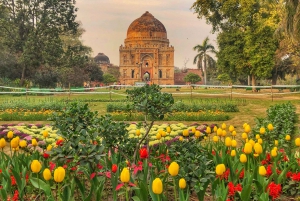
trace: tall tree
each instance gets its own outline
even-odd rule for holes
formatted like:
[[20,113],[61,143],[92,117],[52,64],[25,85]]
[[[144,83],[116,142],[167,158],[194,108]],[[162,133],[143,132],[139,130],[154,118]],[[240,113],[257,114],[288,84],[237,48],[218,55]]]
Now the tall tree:
[[215,62],[213,58],[208,54],[211,53],[216,54],[214,46],[209,43],[209,39],[207,36],[202,43],[202,45],[199,44],[193,47],[193,50],[198,52],[198,53],[194,58],[193,64],[194,62],[194,64],[198,63],[197,64],[198,69],[201,69],[204,75],[204,83],[206,86],[207,80],[207,68],[214,67],[215,67]]
[[[238,39],[238,42],[234,43],[235,47],[231,49],[225,46],[219,49],[220,54],[227,58],[224,64],[228,63],[231,65],[229,66],[222,65],[223,73],[242,68],[242,71],[233,72],[238,75],[236,78],[248,72],[252,79],[252,85],[255,85],[257,78],[266,78],[270,76],[274,65],[274,58],[276,49],[278,45],[277,41],[274,37],[274,33],[280,21],[280,16],[278,15],[277,8],[275,3],[271,4],[267,1],[251,0],[225,0],[227,1],[212,0],[208,1],[198,0],[193,4],[192,8],[197,13],[199,18],[205,18],[208,24],[211,24],[213,32],[216,31],[224,32],[228,35],[219,38],[227,39],[231,37],[229,34]],[[242,63],[237,63],[236,60],[242,60]],[[237,38],[237,34],[241,36],[241,38]],[[239,50],[236,53],[233,49]],[[235,55],[228,55],[229,52]],[[236,33],[230,30],[238,31]],[[228,43],[231,40],[227,40]]]
[[0,32],[3,34],[6,45],[17,58],[18,64],[21,74],[21,85],[27,76],[29,77],[33,74],[33,70],[43,64],[47,64],[51,66],[59,65],[63,51],[62,44],[61,35],[67,32],[76,32],[78,25],[75,21],[77,8],[75,8],[75,0],[38,0],[28,0],[24,1],[20,0],[0,0],[0,11],[6,14],[0,15]]
[[284,25],[287,32],[293,39],[299,42],[300,42],[300,4],[299,0],[286,0],[285,3],[286,13]]

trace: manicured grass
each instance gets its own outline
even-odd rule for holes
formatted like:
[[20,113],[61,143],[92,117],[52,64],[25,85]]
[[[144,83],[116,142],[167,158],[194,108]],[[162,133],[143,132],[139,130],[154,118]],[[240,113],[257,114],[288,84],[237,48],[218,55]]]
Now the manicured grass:
[[[255,117],[265,117],[267,108],[272,105],[279,103],[283,103],[289,101],[295,105],[297,109],[297,113],[300,114],[300,104],[299,106],[300,94],[277,94],[273,96],[273,101],[271,95],[261,95],[261,92],[258,93],[248,92],[252,95],[241,95],[233,94],[232,99],[236,101],[236,100],[241,99],[246,100],[247,104],[245,105],[239,105],[239,112],[229,113],[232,118],[224,123],[231,125],[242,125],[246,122],[251,125],[255,125]],[[106,93],[100,94],[76,94],[52,95],[45,96],[36,95],[24,96],[0,95],[0,104],[5,104],[5,102],[14,100],[31,101],[58,101],[71,99],[72,100],[107,100],[107,102],[88,102],[88,103],[93,111],[98,111],[100,115],[106,114],[106,106],[110,100],[122,100],[126,99],[125,89],[120,90],[111,90],[111,95]],[[183,88],[178,92],[187,94],[174,94],[173,96],[175,100],[181,100],[185,102],[196,102],[200,99],[230,99],[230,95],[220,95],[216,96],[212,95],[196,94],[191,95],[187,93],[191,90],[187,88],[183,89]],[[200,92],[207,92],[207,94],[212,94],[218,92],[227,93],[229,89],[204,89],[195,89],[195,91]],[[165,92],[178,93],[175,88],[163,88],[162,91]],[[246,93],[244,89],[234,89],[235,93],[237,91],[242,93]],[[219,122],[198,122],[201,123],[213,124]],[[98,91],[109,92],[109,89],[102,89]],[[242,128],[237,128],[237,132],[242,132]],[[188,122],[182,121],[182,123],[189,124],[193,122]],[[299,119],[296,126],[298,127],[300,126]],[[2,121],[1,123],[8,123]],[[46,121],[42,122],[50,123]]]

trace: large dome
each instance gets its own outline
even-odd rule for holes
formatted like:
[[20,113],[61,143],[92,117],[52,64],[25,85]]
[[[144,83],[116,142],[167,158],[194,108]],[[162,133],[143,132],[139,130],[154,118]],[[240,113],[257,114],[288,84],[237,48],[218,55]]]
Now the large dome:
[[138,18],[131,23],[128,29],[127,34],[127,39],[134,38],[145,37],[149,38],[150,37],[156,37],[160,38],[167,39],[167,33],[165,28],[163,24],[158,20],[150,13],[147,11],[139,18]]
[[96,63],[105,64],[109,64],[110,62],[109,58],[103,53],[98,53],[98,54],[94,59],[94,60]]

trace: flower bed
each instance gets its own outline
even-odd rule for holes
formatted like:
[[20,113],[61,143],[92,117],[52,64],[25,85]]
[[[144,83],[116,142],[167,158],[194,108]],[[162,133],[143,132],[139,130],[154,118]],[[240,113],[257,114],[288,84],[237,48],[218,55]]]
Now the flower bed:
[[3,111],[0,111],[0,120],[3,121],[43,121],[47,120],[54,111],[50,110],[46,110],[44,109],[37,111],[35,109],[31,111],[32,110],[14,109],[7,109]]
[[[199,111],[197,112],[174,112],[170,114],[165,115],[164,120],[167,121],[225,121],[230,119],[229,115],[223,112],[219,111]],[[112,112],[114,113],[110,113],[115,121],[143,121],[145,117],[143,113],[139,113],[137,112],[133,113],[125,112]]]
[[[264,139],[274,128],[272,124],[261,130],[259,134],[252,133],[250,125],[244,123],[244,133],[242,137],[241,146],[237,146],[238,140],[234,127],[223,124],[218,127],[214,125],[193,125],[189,126],[180,123],[171,125],[165,124],[153,126],[150,131],[151,140],[149,149],[142,146],[134,161],[129,147],[105,147],[104,138],[96,138],[88,144],[82,144],[83,147],[92,147],[101,152],[97,154],[92,151],[85,153],[86,158],[80,158],[81,149],[75,150],[75,158],[66,154],[72,139],[62,139],[52,127],[40,125],[1,125],[0,145],[3,149],[3,139],[11,144],[12,158],[1,152],[0,173],[1,199],[24,200],[36,199],[43,200],[47,197],[53,200],[57,197],[62,200],[68,200],[72,198],[76,200],[100,200],[108,196],[115,200],[121,197],[136,200],[160,199],[164,200],[172,196],[172,200],[188,200],[190,189],[201,200],[205,195],[207,187],[212,187],[209,195],[215,199],[232,200],[284,200],[284,196],[291,197],[299,196],[300,168],[300,137],[293,140],[287,137],[284,141],[277,141],[266,143]],[[125,127],[127,141],[133,142],[131,146],[145,135],[147,130],[134,123]],[[112,194],[108,195],[102,190],[110,182]],[[291,147],[291,151],[285,150],[286,145]],[[90,154],[92,160],[87,164]],[[171,188],[172,194],[166,190]],[[37,139],[36,143],[33,139]]]

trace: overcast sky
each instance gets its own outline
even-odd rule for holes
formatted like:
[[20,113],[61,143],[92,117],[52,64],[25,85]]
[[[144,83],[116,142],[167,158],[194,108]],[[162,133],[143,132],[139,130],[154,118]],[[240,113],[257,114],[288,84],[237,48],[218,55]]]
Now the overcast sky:
[[91,47],[93,50],[92,56],[96,56],[100,52],[101,52],[108,56],[113,64],[119,65],[119,46],[124,43],[124,39],[126,38],[127,30],[132,21],[138,18],[147,11],[148,11],[157,19],[164,24],[167,31],[167,35],[171,45],[175,47],[175,66],[182,68],[184,65],[184,61],[188,59],[187,66],[189,68],[197,68],[193,63],[194,57],[197,53],[192,49],[195,45],[200,44],[208,36],[212,44],[216,47],[216,35],[211,35],[211,26],[207,25],[203,19],[201,20],[197,18],[197,17],[190,8],[195,0],[147,0],[149,1],[141,0],[76,0],[79,10],[77,14],[77,20],[81,21],[84,29],[86,30],[82,38],[84,44]]

